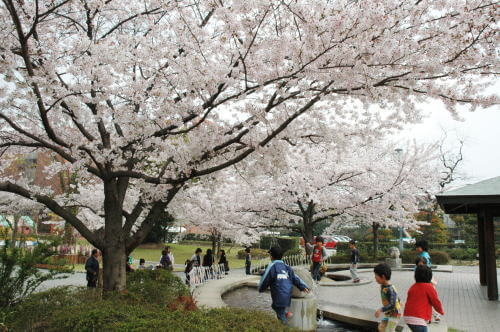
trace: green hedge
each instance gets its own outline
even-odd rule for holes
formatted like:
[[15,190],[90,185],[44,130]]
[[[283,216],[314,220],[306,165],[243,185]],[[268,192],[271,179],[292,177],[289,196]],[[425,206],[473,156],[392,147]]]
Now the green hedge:
[[[434,250],[429,252],[431,259],[432,264],[435,265],[439,265],[448,264],[451,259],[449,254],[447,252]],[[402,251],[401,256],[402,262],[406,264],[414,264],[417,258],[417,254],[415,250],[411,250],[407,249]]]
[[260,241],[260,248],[265,249],[269,249],[274,246],[278,246],[284,250],[282,251],[286,251],[300,247],[299,246],[299,238],[295,237],[271,237],[265,236],[267,237],[262,237]]
[[15,308],[15,312],[4,319],[9,331],[59,332],[68,331],[96,332],[103,331],[223,331],[292,331],[266,312],[226,308],[227,309],[204,310],[198,309],[181,280],[167,271],[139,271],[129,275],[128,287],[127,291],[116,293],[107,293],[103,300],[97,291],[73,287],[56,288],[33,295]]
[[297,255],[304,254],[303,250],[301,248],[297,247],[298,248],[290,249],[284,252],[283,256],[292,256]]
[[299,238],[293,237],[289,238],[278,238],[278,245],[284,252],[294,249],[299,248]]

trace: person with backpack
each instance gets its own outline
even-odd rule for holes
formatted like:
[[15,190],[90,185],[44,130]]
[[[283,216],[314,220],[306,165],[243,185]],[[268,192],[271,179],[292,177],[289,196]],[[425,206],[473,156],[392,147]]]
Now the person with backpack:
[[318,236],[316,238],[316,242],[314,246],[309,243],[306,244],[309,250],[312,250],[312,272],[311,270],[313,280],[319,282],[321,278],[321,271],[320,273],[321,266],[324,261],[328,256],[328,254],[323,244],[324,241],[323,238]]
[[266,269],[260,280],[258,288],[259,292],[263,292],[269,287],[271,291],[272,305],[272,309],[275,311],[277,318],[286,324],[291,316],[291,312],[287,312],[287,308],[290,307],[292,294],[293,284],[302,291],[308,293],[310,289],[298,276],[296,276],[292,268],[284,263],[281,259],[283,255],[282,249],[278,247],[272,247],[269,251],[271,258],[271,262]]

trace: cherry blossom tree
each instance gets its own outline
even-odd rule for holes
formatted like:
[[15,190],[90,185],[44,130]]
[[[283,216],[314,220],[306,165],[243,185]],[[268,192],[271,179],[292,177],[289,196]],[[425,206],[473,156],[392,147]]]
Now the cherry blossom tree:
[[223,239],[229,239],[235,243],[242,245],[249,245],[259,240],[258,228],[253,225],[251,215],[239,213],[238,209],[242,203],[239,196],[244,190],[248,190],[250,187],[242,187],[243,184],[236,178],[232,169],[228,169],[190,185],[177,195],[171,204],[170,209],[176,215],[179,225],[188,228],[193,227],[207,234],[212,244],[212,252],[217,255]]
[[[269,143],[276,138],[292,138],[298,133],[287,131],[288,125],[313,109],[342,112],[345,118],[362,124],[372,116],[379,117],[387,128],[419,120],[418,102],[431,98],[441,101],[454,113],[460,104],[470,108],[492,105],[496,100],[485,92],[498,68],[496,33],[497,3],[481,0],[400,1],[392,0],[362,1],[271,1],[265,0],[183,1],[3,0],[0,4],[0,90],[0,191],[7,191],[41,203],[75,227],[87,240],[103,252],[104,288],[109,291],[125,287],[125,257],[145,238],[157,217],[188,181],[219,171],[244,160],[257,151],[270,163],[277,162]],[[33,150],[58,156],[46,171],[48,176],[65,170],[79,178],[73,194],[59,197],[48,190],[19,183],[4,173],[11,160],[8,156]],[[79,205],[77,213],[65,204]],[[351,107],[355,101],[362,107]]]
[[298,146],[291,149],[287,156],[287,167],[283,167],[272,174],[264,174],[248,178],[252,188],[241,201],[242,211],[255,214],[263,221],[262,227],[290,229],[301,234],[307,242],[312,242],[314,225],[326,220],[333,221],[327,232],[346,225],[365,224],[374,224],[385,226],[403,226],[407,228],[415,228],[417,224],[412,215],[418,211],[418,195],[423,193],[435,183],[437,159],[436,146],[420,146],[413,144],[405,146],[404,154],[400,156],[395,153],[396,145],[378,140],[366,144],[360,139],[351,138],[350,147],[343,146],[340,150],[336,150],[331,143],[320,143]]

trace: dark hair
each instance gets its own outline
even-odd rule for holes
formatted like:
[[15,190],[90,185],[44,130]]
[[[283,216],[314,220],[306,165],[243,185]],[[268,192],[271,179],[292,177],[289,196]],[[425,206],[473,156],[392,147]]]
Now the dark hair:
[[206,251],[206,255],[211,256],[212,254],[212,250],[211,249],[207,249]]
[[432,270],[426,265],[420,265],[416,267],[414,276],[416,282],[426,283],[430,283],[432,279]]
[[351,240],[350,239],[349,244],[355,245],[356,243],[356,241],[355,240]]
[[167,250],[163,249],[165,250],[162,250],[161,254],[162,252],[162,255],[167,255],[168,254]]
[[195,253],[201,253],[202,251],[202,249],[201,248],[197,248],[195,251]]
[[427,264],[427,260],[423,257],[421,256],[417,258],[415,262],[415,266],[416,264],[417,266],[421,263],[425,264],[425,265]]
[[250,253],[250,249],[248,246],[245,250],[245,252]]
[[93,256],[99,251],[97,249],[93,249],[91,252],[91,255]]
[[429,246],[427,241],[425,240],[420,240],[416,242],[415,247],[418,248],[418,247],[422,248],[423,251],[427,251],[429,250]]
[[279,247],[275,247],[277,246],[270,248],[268,252],[269,252],[272,257],[273,258],[278,260],[282,258],[283,256],[283,250]]
[[375,274],[381,277],[385,277],[386,280],[390,280],[391,278],[391,269],[389,265],[385,263],[381,263],[376,266],[375,265],[374,272]]
[[145,259],[144,258],[140,258],[139,263],[140,264],[145,264]]
[[221,255],[225,255],[225,250],[221,249],[220,250]]
[[317,242],[315,243],[320,242],[324,243],[324,239],[320,236],[317,236],[315,240]]

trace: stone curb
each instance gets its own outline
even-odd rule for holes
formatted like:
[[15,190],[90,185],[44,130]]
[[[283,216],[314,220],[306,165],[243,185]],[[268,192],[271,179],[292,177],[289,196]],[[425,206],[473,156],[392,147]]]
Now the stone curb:
[[245,286],[257,287],[260,278],[255,276],[246,276],[244,277],[227,277],[217,280],[212,280],[200,286],[193,291],[193,296],[198,306],[208,309],[215,308],[223,308],[227,306],[222,299],[222,296],[233,289]]

